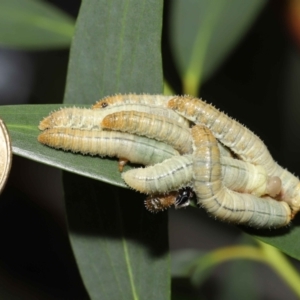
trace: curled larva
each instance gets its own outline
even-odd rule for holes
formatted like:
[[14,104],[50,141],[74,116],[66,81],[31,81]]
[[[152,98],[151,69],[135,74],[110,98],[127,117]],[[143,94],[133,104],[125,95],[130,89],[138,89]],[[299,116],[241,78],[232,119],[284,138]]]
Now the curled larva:
[[[192,186],[192,166],[193,162],[192,155],[182,155],[184,156],[172,157],[158,164],[144,168],[140,168],[132,169],[122,174],[123,179],[130,187],[146,194],[165,193],[171,190],[177,190],[184,186]],[[226,187],[239,192],[253,194],[259,196],[268,194],[271,195],[277,194],[280,189],[280,182],[274,183],[267,175],[264,169],[260,166],[255,166],[249,163],[225,156],[226,157],[221,157],[222,175],[223,182]]]
[[240,157],[242,160],[250,162],[256,165],[260,165],[266,169],[267,173],[270,177],[278,176],[282,182],[282,186],[281,199],[289,203],[293,211],[293,216],[300,208],[300,188],[299,179],[288,171],[279,166],[273,159],[267,148],[260,138],[248,129],[239,123],[210,105],[197,98],[186,96],[182,97],[175,97],[168,101],[168,107],[197,124],[202,124],[209,128],[217,139],[218,139]]
[[54,128],[43,131],[38,137],[38,141],[51,147],[65,150],[69,150],[73,152],[78,152],[85,154],[125,158],[134,163],[144,164],[146,165],[158,163],[170,157],[179,155],[179,153],[170,146],[160,142],[143,137],[132,135],[125,133],[110,131],[91,131],[66,128]]
[[11,168],[12,160],[12,149],[10,137],[8,133],[7,129],[3,121],[0,118],[0,191],[1,193],[5,185]]
[[[167,102],[175,96],[154,95],[146,94],[123,94],[125,95],[117,94],[119,95],[109,96],[102,99],[92,106],[92,109],[107,109],[112,107],[119,108],[121,112],[121,110],[131,110],[127,108],[131,105],[137,105],[140,107],[145,106],[145,112],[149,113],[153,113],[151,110],[156,107],[157,108],[164,108],[162,116],[175,120],[179,123],[185,124],[185,126],[189,127],[189,121],[185,118],[184,118],[173,111],[167,108]],[[132,110],[142,111],[141,110],[132,108]]]
[[277,201],[271,198],[259,198],[250,194],[243,194],[232,191],[228,189],[223,185],[222,178],[222,173],[220,159],[220,153],[218,147],[217,141],[208,128],[199,125],[192,128],[193,146],[193,188],[197,198],[198,203],[207,210],[207,212],[221,220],[250,226],[258,228],[270,227],[281,227],[287,225],[291,219],[291,212],[288,204],[282,201]]
[[193,192],[191,188],[190,187],[186,187],[181,189],[177,192],[170,192],[166,194],[152,194],[148,196],[144,202],[146,209],[153,213],[156,213],[164,210],[167,209],[173,205],[174,205],[176,209],[184,207],[186,207],[190,204],[190,200],[193,196]]
[[103,128],[136,134],[146,136],[150,138],[155,138],[156,140],[165,142],[173,147],[181,153],[187,153],[191,152],[192,146],[192,142],[190,130],[181,124],[174,120],[153,114],[135,111],[123,111],[107,115],[103,120],[101,124]]

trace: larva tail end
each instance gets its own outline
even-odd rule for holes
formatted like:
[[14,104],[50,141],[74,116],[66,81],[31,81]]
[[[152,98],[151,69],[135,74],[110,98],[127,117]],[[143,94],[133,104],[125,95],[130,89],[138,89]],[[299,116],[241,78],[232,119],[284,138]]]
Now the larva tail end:
[[52,121],[51,123],[52,118],[50,114],[49,116],[45,117],[42,121],[40,121],[38,128],[41,130],[45,130],[52,127]]
[[44,131],[46,132],[42,132],[41,135],[40,133],[37,139],[40,143],[47,145],[49,143],[49,139],[47,133],[47,131]]
[[107,129],[113,129],[112,122],[114,118],[115,117],[111,116],[115,114],[112,114],[105,116],[102,121],[101,123],[101,127]]
[[267,186],[267,191],[266,189],[267,194],[274,198],[274,197],[280,193],[282,185],[281,179],[277,176],[273,176],[268,179]]

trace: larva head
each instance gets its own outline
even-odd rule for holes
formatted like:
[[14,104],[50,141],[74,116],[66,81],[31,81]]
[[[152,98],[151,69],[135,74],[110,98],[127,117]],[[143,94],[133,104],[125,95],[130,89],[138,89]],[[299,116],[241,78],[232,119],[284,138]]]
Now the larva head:
[[163,195],[155,195],[153,194],[146,198],[146,199],[144,202],[145,206],[147,210],[153,213],[156,213],[164,210],[167,209],[173,205],[174,205],[177,197],[178,193],[174,192],[170,192],[169,194]]
[[189,206],[190,202],[190,199],[194,197],[194,193],[191,187],[186,187],[181,189],[180,189],[176,198],[175,203],[175,207],[176,209],[184,207]]

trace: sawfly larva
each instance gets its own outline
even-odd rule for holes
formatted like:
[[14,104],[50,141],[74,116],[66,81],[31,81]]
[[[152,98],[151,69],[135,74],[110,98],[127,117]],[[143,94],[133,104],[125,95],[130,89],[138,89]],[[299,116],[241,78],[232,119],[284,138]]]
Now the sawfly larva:
[[0,191],[1,193],[5,185],[10,172],[12,161],[12,149],[10,137],[8,133],[7,129],[3,121],[3,120],[0,119]]
[[108,129],[131,133],[132,134],[143,135],[149,138],[153,138],[159,141],[162,141],[170,145],[181,153],[191,153],[192,147],[192,142],[190,130],[176,121],[168,118],[147,113],[135,111],[122,111],[116,113],[110,114],[105,117],[102,122],[102,127]]
[[193,148],[193,188],[197,198],[198,204],[205,208],[207,212],[221,220],[241,224],[245,224],[252,227],[261,228],[275,228],[287,225],[291,219],[291,212],[288,204],[282,201],[277,201],[269,197],[263,198],[259,198],[253,195],[238,193],[230,190],[225,187],[222,181],[222,172],[220,160],[220,154],[217,141],[208,128],[200,125],[197,125],[192,128]]
[[240,157],[243,161],[247,161],[256,165],[260,165],[265,168],[270,177],[278,176],[282,182],[282,190],[281,199],[287,202],[291,207],[294,215],[300,210],[300,188],[299,179],[288,171],[277,164],[273,159],[267,148],[260,138],[244,126],[218,110],[212,106],[196,98],[188,96],[182,97],[173,97],[168,103],[168,107],[195,123],[204,125],[210,129],[216,138]]
[[[182,155],[184,156],[172,157],[158,164],[149,167],[132,169],[122,174],[122,178],[129,186],[138,191],[148,194],[165,193],[169,191],[174,191],[179,189],[183,186],[192,186],[193,174],[192,168],[193,160],[192,155]],[[265,170],[260,166],[255,166],[249,163],[228,157],[221,157],[222,173],[223,182],[226,187],[237,192],[252,194],[258,196],[267,195],[275,196],[280,192],[281,186],[281,181],[277,178],[269,178],[267,175]]]
[[84,154],[125,158],[129,160],[130,162],[148,165],[161,162],[170,157],[179,155],[179,153],[170,146],[160,142],[143,137],[132,135],[125,133],[110,131],[90,131],[67,128],[54,128],[43,131],[38,137],[38,141],[41,143],[49,146],[55,148],[77,152]]
[[[120,95],[109,96],[99,100],[96,104],[92,106],[92,109],[107,109],[110,107],[120,108],[120,110],[130,110],[126,108],[131,105],[137,105],[145,107],[147,113],[152,113],[151,109],[155,107],[164,108],[164,116],[175,120],[180,123],[182,123],[189,127],[189,121],[185,118],[182,117],[173,111],[167,108],[167,102],[175,96],[154,95],[146,94],[123,94],[125,95],[118,94]],[[141,111],[138,109],[131,109],[134,110]]]
[[[134,106],[129,104],[122,108],[115,106],[108,107],[104,110],[94,110],[83,108],[72,107],[62,108],[58,110],[51,113],[41,121],[39,125],[39,129],[42,130],[53,128],[69,128],[87,130],[101,130],[101,123],[104,117],[110,114],[126,110],[135,110],[135,111],[151,113],[151,114],[161,116],[168,118],[172,118],[178,122],[178,114],[177,114],[171,110],[159,107],[148,107],[144,105],[135,104]],[[188,127],[188,123],[182,123],[182,127]]]

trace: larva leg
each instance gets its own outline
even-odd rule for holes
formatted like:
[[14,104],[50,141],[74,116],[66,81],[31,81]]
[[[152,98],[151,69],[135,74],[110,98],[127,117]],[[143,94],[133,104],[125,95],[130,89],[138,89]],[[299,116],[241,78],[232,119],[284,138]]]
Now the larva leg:
[[300,208],[300,186],[298,178],[277,164],[273,159],[264,143],[255,134],[245,127],[210,105],[197,98],[185,96],[187,97],[175,97],[168,101],[168,107],[174,110],[188,119],[198,124],[202,124],[209,128],[217,139],[218,139],[240,157],[242,160],[250,162],[256,165],[260,165],[266,169],[267,173],[270,177],[279,177],[282,182],[282,195],[281,199],[289,203],[293,211],[293,216]]
[[170,146],[160,142],[143,137],[132,135],[125,133],[110,131],[90,131],[66,128],[53,128],[55,129],[44,130],[38,137],[38,141],[51,147],[85,154],[125,158],[134,163],[149,165],[164,161],[164,160],[173,156],[177,156],[180,154]]
[[139,135],[142,135],[162,141],[172,146],[181,153],[189,153],[192,149],[192,142],[189,128],[186,127],[174,120],[152,114],[135,111],[124,111],[120,112],[107,115],[103,120],[101,124],[103,128],[121,131]]
[[209,213],[222,220],[255,227],[259,228],[268,227],[279,227],[287,225],[291,219],[291,212],[289,206],[284,202],[280,202],[276,201],[271,198],[259,198],[253,195],[247,194],[240,194],[227,189],[222,182],[222,173],[220,159],[220,153],[218,147],[217,141],[207,127],[197,125],[192,128],[193,146],[193,172],[194,188],[199,204],[203,206]]

